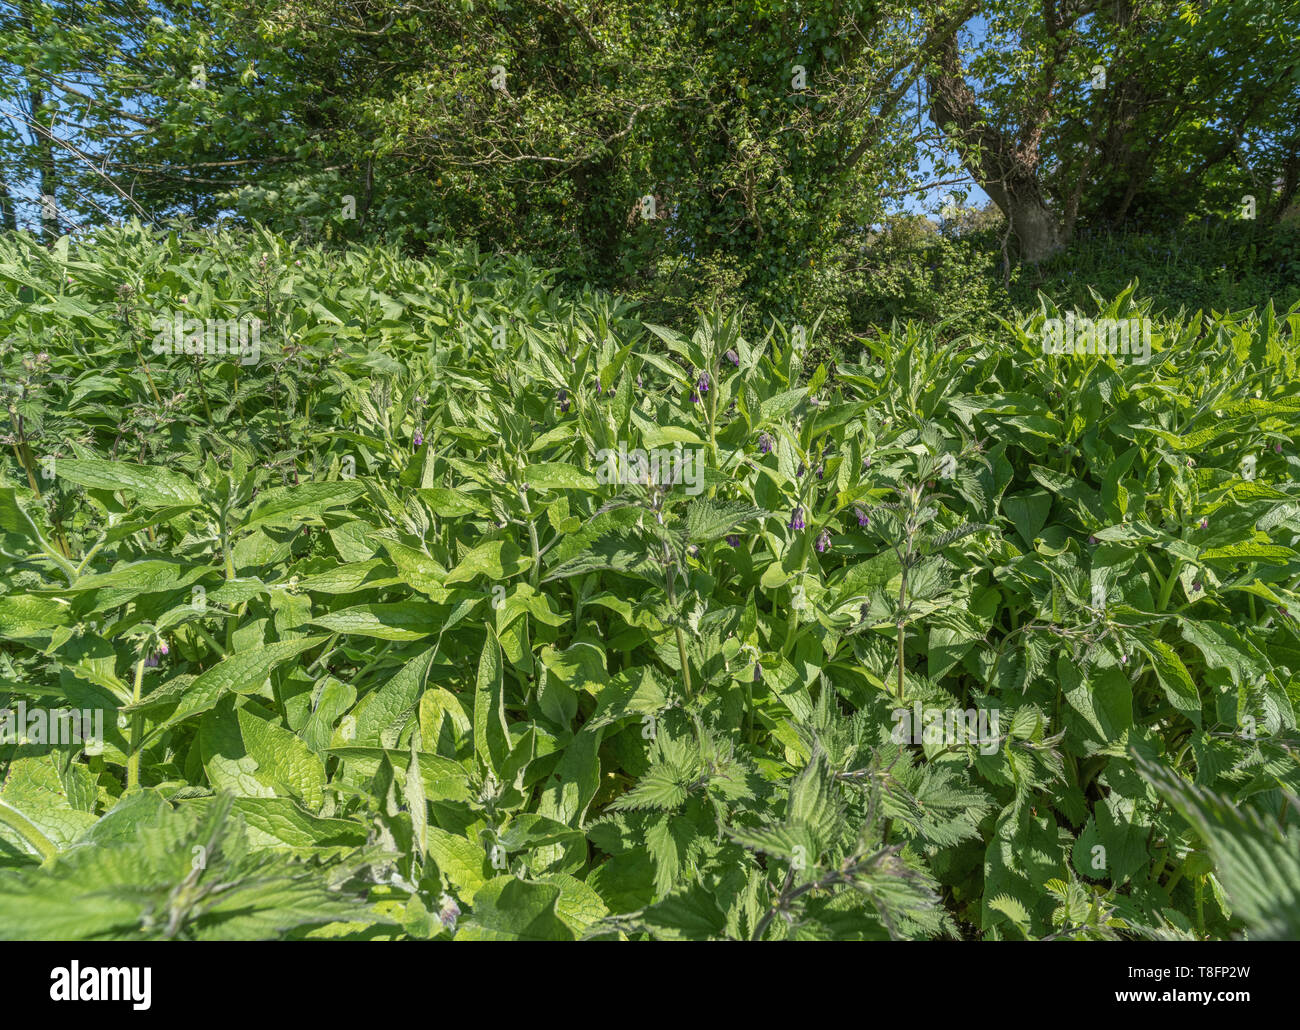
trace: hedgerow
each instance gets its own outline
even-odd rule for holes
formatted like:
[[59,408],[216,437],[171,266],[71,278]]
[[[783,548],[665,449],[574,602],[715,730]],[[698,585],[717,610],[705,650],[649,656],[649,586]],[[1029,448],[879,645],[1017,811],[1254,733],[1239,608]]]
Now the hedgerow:
[[[646,325],[617,297],[560,291],[530,262],[446,247],[417,262],[378,245],[329,254],[266,233],[158,233],[131,226],[46,249],[22,234],[0,240],[0,310],[7,455],[0,469],[0,696],[10,733],[0,745],[0,936],[24,938],[1058,938],[1296,936],[1300,931],[1297,582],[1297,309],[1153,320],[1150,357],[1045,351],[1056,309],[1046,300],[990,333],[941,341],[914,323],[868,339],[839,363],[814,365],[816,317],[747,337],[739,311],[706,312],[695,326]],[[1151,307],[1125,290],[1086,315],[1140,321]],[[60,711],[78,712],[81,733],[58,732]]]

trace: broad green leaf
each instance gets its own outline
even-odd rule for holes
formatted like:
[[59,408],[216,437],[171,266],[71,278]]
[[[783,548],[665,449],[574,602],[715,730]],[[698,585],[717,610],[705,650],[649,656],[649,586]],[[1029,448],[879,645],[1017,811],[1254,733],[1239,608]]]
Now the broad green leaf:
[[55,466],[57,476],[87,488],[113,491],[126,490],[133,494],[137,503],[146,508],[177,506],[191,507],[200,503],[200,496],[192,481],[165,468],[139,465],[127,462],[95,459],[59,459]]

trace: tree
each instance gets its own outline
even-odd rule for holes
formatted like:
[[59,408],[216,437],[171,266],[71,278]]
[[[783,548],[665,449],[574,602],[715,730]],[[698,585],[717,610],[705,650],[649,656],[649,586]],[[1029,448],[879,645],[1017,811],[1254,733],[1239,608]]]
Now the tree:
[[1300,5],[1291,0],[1243,4],[1212,0],[1002,0],[985,6],[976,22],[982,33],[946,38],[927,74],[932,116],[945,129],[964,165],[1004,213],[1024,259],[1038,262],[1067,246],[1078,222],[1116,226],[1133,220],[1166,223],[1190,216],[1236,217],[1246,190],[1256,197],[1264,214],[1275,220],[1296,195],[1297,113],[1300,108]]

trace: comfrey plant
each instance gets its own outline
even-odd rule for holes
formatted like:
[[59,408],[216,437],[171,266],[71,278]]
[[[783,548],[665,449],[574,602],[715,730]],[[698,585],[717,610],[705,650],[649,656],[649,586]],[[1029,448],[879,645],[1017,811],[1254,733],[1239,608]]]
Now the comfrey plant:
[[[1153,319],[1151,362],[1043,357],[1040,313],[992,334],[941,339],[922,326],[896,326],[819,365],[814,324],[747,333],[737,312],[710,312],[695,327],[643,327],[618,298],[565,292],[527,261],[437,245],[421,260],[380,245],[312,251],[265,232],[213,235],[127,226],[60,246],[0,233],[0,558],[0,708],[24,714],[0,752],[0,933],[8,938],[550,939],[1047,939],[1297,937],[1295,808],[1300,786],[1294,684],[1300,672],[1295,311]],[[276,344],[274,360],[159,359],[141,328],[141,298],[171,297],[184,281],[187,318],[254,312]],[[30,717],[41,705],[103,716],[98,748]],[[1098,320],[1148,314],[1127,295],[1097,306]]]
[[1045,320],[1042,329],[1043,353],[1054,355],[1111,355],[1119,357],[1133,357],[1138,364],[1147,364],[1151,358],[1151,318],[1107,319],[1078,318],[1071,312],[1066,314],[1065,319],[1053,318]]
[[[907,630],[911,622],[922,615],[931,616],[943,610],[952,564],[943,553],[945,549],[972,535],[992,528],[984,524],[967,522],[939,531],[928,528],[941,513],[937,502],[944,495],[928,490],[939,470],[940,461],[930,454],[917,460],[915,480],[896,486],[897,501],[875,504],[869,512],[857,509],[857,521],[886,543],[897,561],[898,584],[888,616],[896,631],[895,691],[899,702],[905,698],[905,661]],[[860,631],[871,623],[874,613],[869,602],[861,605],[861,620],[854,630]]]
[[170,318],[164,315],[155,316],[152,327],[155,334],[152,343],[152,352],[156,355],[181,355],[238,358],[240,365],[253,365],[259,361],[262,349],[261,336],[263,323],[259,318],[248,316],[236,319],[196,319],[176,311]]
[[628,449],[625,441],[621,441],[617,449],[603,448],[596,453],[596,478],[601,485],[618,484],[635,484],[671,488],[679,485],[689,497],[698,495],[703,489],[702,466],[703,455],[701,449],[685,449],[679,445],[671,448],[652,448],[649,452],[640,448]]

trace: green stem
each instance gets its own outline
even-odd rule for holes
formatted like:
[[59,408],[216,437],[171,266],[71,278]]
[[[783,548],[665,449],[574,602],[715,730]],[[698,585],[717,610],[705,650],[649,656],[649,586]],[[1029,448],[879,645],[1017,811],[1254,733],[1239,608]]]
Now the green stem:
[[[710,373],[713,379],[707,402],[709,441],[709,452],[710,468],[716,469],[718,465],[718,450],[716,440],[716,409],[718,394],[718,377],[716,372],[711,370]],[[709,498],[716,496],[716,486],[711,486],[709,490]]]
[[681,663],[686,695],[688,699],[692,696],[692,685],[684,638],[680,625],[676,625],[675,631],[680,663]]
[[1168,603],[1178,579],[1183,563],[1182,559],[1176,559],[1169,576],[1162,585],[1157,609],[1163,612],[1167,609]]
[[530,586],[537,589],[540,571],[540,553],[539,542],[530,504],[525,489],[520,489],[520,496],[527,521],[532,557],[532,565],[529,578]]
[[[138,713],[133,713],[130,730],[130,750],[127,766],[127,791],[139,785],[139,775],[141,740],[143,725],[143,717]],[[138,704],[141,699],[145,658],[142,654],[136,666],[132,695],[132,704]]]
[[36,522],[25,509],[19,508],[31,528],[45,555],[60,568],[68,579],[70,585],[76,582],[77,576],[77,571],[70,561],[56,550],[44,536]]
[[674,629],[685,688],[685,695],[688,700],[693,693],[686,647],[680,623],[680,612],[678,608],[674,582],[675,578],[675,568],[671,562],[671,557],[666,542],[664,546],[665,556],[665,582],[674,620]]
[[[30,486],[39,501],[44,499],[36,480],[33,468],[36,463],[26,436],[22,418],[16,414],[11,406],[9,410],[19,438],[13,447],[27,475]],[[71,560],[72,554],[61,524],[51,504],[50,514],[54,525],[55,538],[64,559]]]
[[0,798],[0,822],[14,830],[47,861],[55,856],[58,852],[57,846],[19,811]]
[[96,553],[103,547],[107,540],[107,536],[103,535],[87,552],[80,563],[75,569],[76,575],[80,576]]
[[200,637],[220,656],[224,658],[227,652],[212,636],[206,629],[197,623],[193,623],[193,627]]
[[898,699],[901,703],[904,698],[904,667],[905,645],[905,623],[899,622],[897,626],[898,631],[897,650],[897,687]]

